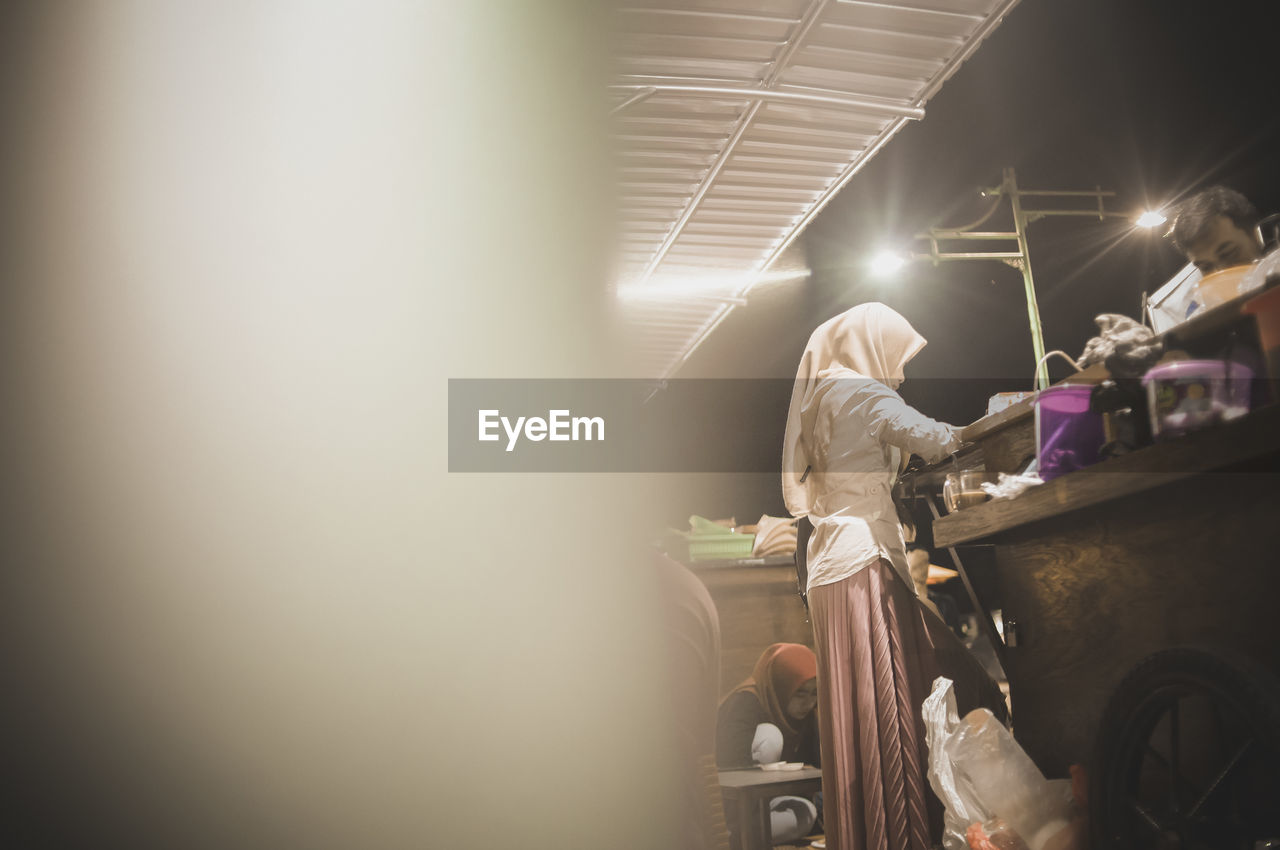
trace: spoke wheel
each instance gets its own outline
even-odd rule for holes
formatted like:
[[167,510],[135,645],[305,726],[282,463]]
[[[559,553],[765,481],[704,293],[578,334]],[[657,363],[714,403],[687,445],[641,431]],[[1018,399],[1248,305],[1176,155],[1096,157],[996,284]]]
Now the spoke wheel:
[[1280,838],[1280,691],[1271,673],[1202,649],[1173,649],[1146,658],[1121,682],[1102,717],[1090,785],[1090,817],[1094,848],[1253,849],[1256,842]]

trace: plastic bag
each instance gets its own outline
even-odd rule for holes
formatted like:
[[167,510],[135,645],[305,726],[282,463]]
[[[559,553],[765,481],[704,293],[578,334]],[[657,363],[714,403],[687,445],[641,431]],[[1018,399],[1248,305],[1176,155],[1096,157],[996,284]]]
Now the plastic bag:
[[1260,289],[1270,280],[1280,275],[1280,249],[1275,249],[1266,255],[1243,276],[1238,284],[1237,295],[1241,295],[1251,291]]
[[1038,472],[1038,458],[1033,458],[1022,471],[1016,474],[999,473],[997,483],[983,482],[978,486],[994,500],[1015,498],[1028,489],[1044,483]]
[[[959,719],[951,681],[939,676],[923,706],[929,757],[929,781],[945,807],[943,845],[948,850],[964,850],[978,836],[971,826],[1002,821],[1011,843],[1019,839],[1031,850],[1077,847],[1077,831],[1073,822],[1072,782],[1065,780],[1048,781],[1005,728],[987,709],[978,708]],[[992,842],[991,846],[1001,846],[1004,842]]]
[[1103,363],[1114,377],[1139,378],[1158,361],[1163,351],[1163,343],[1151,329],[1132,319],[1120,314],[1101,314],[1094,318],[1102,333],[1089,341],[1078,361],[1079,368],[1083,369],[1095,363]]
[[931,693],[924,701],[922,708],[928,751],[928,779],[936,795],[945,807],[942,843],[946,850],[968,850],[966,833],[971,824],[989,821],[993,816],[981,803],[971,789],[957,780],[951,759],[946,752],[946,744],[955,736],[960,725],[952,681],[944,677],[939,677],[934,681]]
[[1001,472],[998,476],[998,483],[983,482],[979,485],[984,492],[994,500],[1015,498],[1031,487],[1044,483],[1037,475],[1013,475]]

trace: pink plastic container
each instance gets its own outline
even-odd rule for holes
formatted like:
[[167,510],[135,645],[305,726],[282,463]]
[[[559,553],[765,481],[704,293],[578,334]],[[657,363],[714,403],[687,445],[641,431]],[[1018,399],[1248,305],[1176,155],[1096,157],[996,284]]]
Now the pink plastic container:
[[1092,385],[1066,384],[1046,388],[1037,394],[1035,405],[1038,468],[1040,478],[1045,481],[1091,465],[1098,461],[1098,451],[1105,441],[1102,414],[1089,412]]
[[1250,410],[1253,371],[1243,364],[1219,360],[1183,360],[1152,367],[1141,379],[1147,395],[1153,436],[1158,440],[1168,439],[1219,422],[1239,417]]

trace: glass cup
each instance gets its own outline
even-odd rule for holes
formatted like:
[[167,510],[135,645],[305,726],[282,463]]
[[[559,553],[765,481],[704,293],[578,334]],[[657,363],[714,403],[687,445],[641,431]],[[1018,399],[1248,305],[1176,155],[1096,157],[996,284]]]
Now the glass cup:
[[954,512],[986,501],[990,498],[980,485],[985,482],[994,483],[997,479],[996,474],[980,470],[964,470],[947,474],[943,487],[943,501],[948,512]]

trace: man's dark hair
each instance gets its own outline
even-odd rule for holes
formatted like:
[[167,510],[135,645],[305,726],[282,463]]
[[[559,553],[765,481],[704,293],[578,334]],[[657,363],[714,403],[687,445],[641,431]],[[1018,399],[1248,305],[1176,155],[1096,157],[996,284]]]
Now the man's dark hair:
[[1179,205],[1176,217],[1169,231],[1169,235],[1177,249],[1185,253],[1191,244],[1206,235],[1217,216],[1226,216],[1236,227],[1251,234],[1259,219],[1258,212],[1245,196],[1229,188],[1218,185],[1201,191]]

